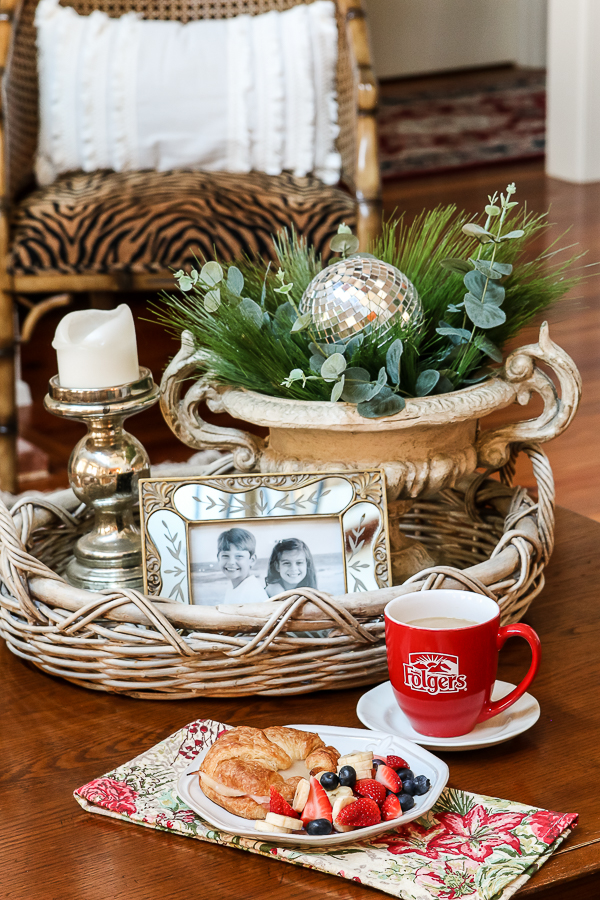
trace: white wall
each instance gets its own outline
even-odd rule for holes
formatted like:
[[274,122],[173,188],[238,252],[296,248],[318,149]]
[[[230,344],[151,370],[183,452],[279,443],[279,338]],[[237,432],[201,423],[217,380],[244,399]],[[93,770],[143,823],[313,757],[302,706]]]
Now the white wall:
[[547,151],[546,167],[548,174],[569,181],[580,183],[600,180],[600,0],[550,0],[549,16],[548,101]]
[[515,61],[518,65],[539,68],[545,68],[547,61],[548,2],[548,0],[518,0],[516,15],[517,24],[516,35]]
[[391,78],[518,61],[520,65],[543,66],[545,55],[545,0],[365,0],[368,11],[375,67],[378,78]]

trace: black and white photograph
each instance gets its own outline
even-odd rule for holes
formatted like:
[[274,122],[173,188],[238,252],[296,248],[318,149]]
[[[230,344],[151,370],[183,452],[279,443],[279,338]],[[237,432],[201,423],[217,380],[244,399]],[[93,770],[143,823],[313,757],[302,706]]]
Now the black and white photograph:
[[346,591],[345,562],[342,532],[338,516],[305,519],[294,517],[260,520],[222,521],[191,524],[189,528],[190,582],[192,604],[203,605],[259,603],[283,592],[297,588],[313,588],[333,594],[341,594]]

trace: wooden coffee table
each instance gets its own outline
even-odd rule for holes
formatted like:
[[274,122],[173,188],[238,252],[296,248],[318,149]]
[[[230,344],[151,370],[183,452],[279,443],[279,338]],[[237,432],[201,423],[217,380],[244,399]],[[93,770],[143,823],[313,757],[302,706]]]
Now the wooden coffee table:
[[[307,723],[361,727],[354,709],[364,689],[281,698],[214,699],[165,702],[141,701],[83,689],[50,677],[18,659],[1,645],[0,777],[1,788],[0,895],[11,900],[188,900],[195,896],[225,900],[250,897],[254,900],[316,900],[320,898],[375,898],[374,890],[313,871],[86,813],[73,801],[73,789],[123,763],[193,719],[204,716],[235,724],[257,725]],[[547,573],[547,585],[525,618],[542,638],[543,662],[532,691],[541,704],[541,718],[531,730],[506,743],[485,750],[440,754],[449,765],[451,786],[580,815],[580,823],[566,843],[517,895],[538,900],[597,900],[600,896],[600,575],[600,524],[565,510],[557,510],[557,546]],[[526,668],[528,651],[523,641],[511,641],[502,652],[499,678],[516,683]]]

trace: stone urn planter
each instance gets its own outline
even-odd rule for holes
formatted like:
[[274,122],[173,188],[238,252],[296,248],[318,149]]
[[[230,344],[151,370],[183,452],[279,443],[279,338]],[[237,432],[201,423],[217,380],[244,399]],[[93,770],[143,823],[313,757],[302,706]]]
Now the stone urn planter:
[[[166,370],[161,381],[161,408],[166,421],[180,440],[194,449],[215,448],[230,450],[237,470],[271,473],[301,471],[337,471],[378,467],[385,471],[389,502],[431,496],[481,467],[498,468],[509,460],[511,443],[546,442],[563,432],[572,420],[580,401],[581,379],[573,360],[550,339],[547,324],[542,324],[538,343],[521,347],[510,354],[496,376],[480,384],[445,394],[409,399],[404,410],[393,416],[377,419],[362,418],[352,403],[309,401],[277,398],[235,387],[217,384],[205,377],[196,381],[183,395],[184,382],[197,374],[204,353],[195,350],[190,332],[183,332],[181,349]],[[525,406],[534,392],[542,396],[544,407],[541,416],[490,430],[480,429],[480,418],[516,402]],[[216,426],[203,421],[200,408],[204,401],[213,413],[225,412],[238,420],[269,428],[269,436],[264,440],[243,430]],[[542,362],[555,373],[560,387],[560,395],[552,380],[535,362]]]

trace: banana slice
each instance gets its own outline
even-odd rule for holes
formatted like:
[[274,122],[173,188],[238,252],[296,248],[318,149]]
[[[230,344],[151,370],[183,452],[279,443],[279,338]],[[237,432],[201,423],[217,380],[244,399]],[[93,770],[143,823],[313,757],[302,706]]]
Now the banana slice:
[[269,812],[266,816],[266,822],[275,825],[282,827],[288,831],[297,831],[302,830],[303,825],[302,820]]
[[[283,833],[287,834],[292,833],[292,829],[261,820],[255,820],[255,828],[257,831],[271,833]],[[285,819],[289,817],[281,817]]]
[[297,785],[294,797],[292,804],[292,808],[297,812],[301,813],[303,811],[309,796],[310,788],[310,784],[308,780],[302,779]]
[[335,800],[332,812],[333,826],[335,831],[342,833],[350,832],[354,830],[353,826],[348,826],[336,823],[337,817],[344,807],[354,802],[355,798],[352,796],[341,796]]
[[354,767],[357,781],[366,778],[372,778],[372,767],[361,763]]
[[335,800],[339,798],[344,796],[348,796],[353,797],[353,791],[351,787],[347,786],[340,786],[333,791],[328,794],[329,798]]
[[371,762],[373,758],[373,751],[360,751],[339,758],[338,762],[338,766],[350,765],[354,767],[354,764],[363,761]]

